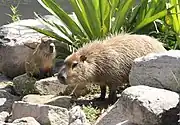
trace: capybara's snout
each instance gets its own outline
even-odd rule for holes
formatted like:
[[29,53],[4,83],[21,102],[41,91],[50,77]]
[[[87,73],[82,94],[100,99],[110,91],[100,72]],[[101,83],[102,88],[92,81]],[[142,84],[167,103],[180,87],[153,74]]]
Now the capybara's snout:
[[57,77],[60,83],[64,84],[68,84],[66,83],[67,75],[65,70],[65,66],[62,66],[59,71],[57,75]]

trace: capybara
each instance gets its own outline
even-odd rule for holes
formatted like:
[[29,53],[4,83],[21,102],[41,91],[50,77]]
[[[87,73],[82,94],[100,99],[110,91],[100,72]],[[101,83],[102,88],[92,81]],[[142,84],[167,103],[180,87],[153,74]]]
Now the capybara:
[[55,44],[54,46],[53,40],[49,39],[51,38],[47,36],[45,36],[41,38],[41,40],[40,44],[38,44],[33,53],[28,56],[25,62],[25,69],[28,76],[31,76],[39,79],[54,75],[52,73],[52,71],[54,59],[56,55]]
[[120,35],[111,36],[104,40],[100,41],[97,40],[85,45],[81,48],[80,48],[75,52],[68,56],[64,61],[64,65],[60,69],[57,76],[60,82],[64,84],[95,83],[100,84],[101,94],[99,99],[105,99],[106,91],[106,86],[110,87],[109,88],[109,94],[108,98],[110,103],[114,103],[117,99],[116,91],[118,86],[123,86],[124,84],[129,82],[129,75],[132,63],[134,59],[149,54],[147,53],[167,51],[160,42],[154,38],[145,35],[129,34],[118,34]]

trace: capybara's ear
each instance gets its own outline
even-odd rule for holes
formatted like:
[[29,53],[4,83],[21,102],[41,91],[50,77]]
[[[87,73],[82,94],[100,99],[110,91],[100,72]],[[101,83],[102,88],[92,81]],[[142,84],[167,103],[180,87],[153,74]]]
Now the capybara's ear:
[[25,46],[31,49],[35,49],[39,43],[37,42],[30,42],[28,43],[24,43],[24,47]]
[[85,55],[81,55],[80,57],[80,61],[84,62],[85,60],[86,62],[87,57]]

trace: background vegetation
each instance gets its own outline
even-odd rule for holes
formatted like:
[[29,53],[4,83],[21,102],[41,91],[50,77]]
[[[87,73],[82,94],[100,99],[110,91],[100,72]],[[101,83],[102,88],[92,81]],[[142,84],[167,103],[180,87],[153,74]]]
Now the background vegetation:
[[39,3],[60,21],[62,25],[60,25],[55,22],[50,22],[45,19],[39,14],[35,13],[35,16],[45,25],[51,30],[43,29],[39,29],[36,27],[28,27],[44,34],[52,37],[59,41],[59,43],[63,43],[67,46],[59,46],[58,50],[60,58],[64,58],[71,53],[75,51],[80,47],[87,43],[97,39],[102,39],[109,35],[117,34],[122,32],[131,33],[142,34],[146,34],[157,38],[164,42],[167,49],[179,49],[180,41],[179,32],[180,34],[180,9],[179,0],[140,0],[138,3],[134,0],[69,0],[69,3],[72,7],[74,11],[73,13],[69,15],[53,0],[38,0]]

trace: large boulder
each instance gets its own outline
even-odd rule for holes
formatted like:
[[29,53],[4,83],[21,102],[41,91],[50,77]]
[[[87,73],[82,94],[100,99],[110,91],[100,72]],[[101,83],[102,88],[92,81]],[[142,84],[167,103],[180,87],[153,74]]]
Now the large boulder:
[[180,51],[178,50],[171,50],[166,52],[160,53],[152,53],[142,57],[135,59],[133,64],[132,65],[131,71],[129,77],[130,84],[133,86],[134,85],[145,85],[153,87],[162,88],[177,92],[179,93],[180,91]]
[[[39,41],[40,38],[44,35],[26,27],[24,26],[35,26],[39,28],[49,29],[37,19],[27,19],[25,20],[16,21],[16,22],[1,26],[0,29],[0,72],[11,78],[13,78],[19,75],[21,75],[25,73],[25,67],[24,65],[25,59],[29,54],[33,52],[34,51],[30,48],[24,45],[25,44],[31,47],[32,44],[33,48]],[[55,21],[57,24],[62,25],[62,22],[55,17],[51,15],[47,15],[43,17],[49,21]],[[66,46],[66,45],[59,42],[55,42],[55,43],[58,49],[59,46]],[[58,34],[61,35],[63,34]],[[58,52],[57,55],[59,54]]]
[[[133,86],[128,88],[123,91],[121,96],[115,104],[107,111],[105,115],[102,116],[100,120],[97,121],[96,125],[113,125],[118,124],[123,122],[121,121],[128,122],[130,123],[125,125],[130,125],[133,123],[139,125],[178,125],[178,114],[180,110],[180,98],[178,94],[174,92],[162,89],[155,88],[147,86],[141,85],[137,86]],[[121,124],[124,125],[126,124]]]
[[28,55],[33,52],[33,50],[25,46],[24,47],[24,43],[29,43],[38,42],[38,40],[41,36],[42,38],[42,34],[35,32],[34,31],[27,28],[23,27],[23,25],[36,26],[37,26],[41,23],[36,20],[32,19],[27,19],[29,20],[23,20],[9,24],[1,26],[0,29],[0,43],[1,41],[0,48],[0,72],[11,78],[13,78],[16,76],[23,74],[25,71],[24,63],[27,56]]
[[40,124],[45,125],[68,125],[69,118],[68,111],[66,108],[63,108],[55,106],[46,105],[34,103],[30,103],[19,101],[18,101],[13,104],[12,117],[13,120],[18,119],[24,117],[32,117],[36,119]]
[[71,97],[67,96],[56,96],[56,97],[53,95],[44,95],[30,94],[31,95],[27,95],[22,98],[22,101],[32,103],[45,104],[50,105],[57,106],[65,108],[69,108],[72,104],[71,103]]
[[[76,106],[72,107],[69,111],[65,108],[60,107],[56,106],[47,105],[35,103],[19,101],[17,101],[13,104],[12,117],[13,123],[15,124],[19,123],[18,125],[24,121],[25,123],[29,123],[29,125],[34,122],[38,125],[37,121],[38,122],[43,125],[82,125],[90,125],[88,120],[86,118],[85,114],[82,110],[80,106]],[[31,118],[32,120],[32,121],[30,120]],[[60,103],[59,105],[61,105]],[[32,119],[33,118],[35,119]]]

